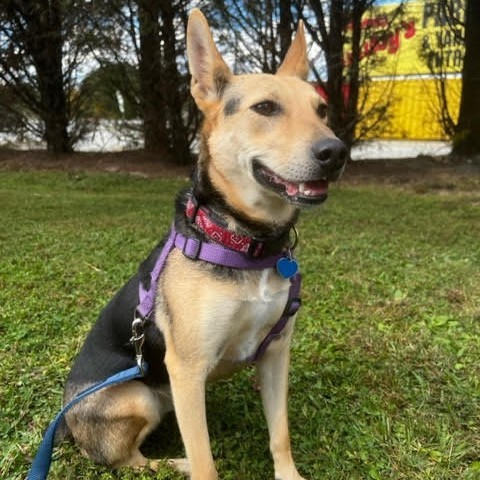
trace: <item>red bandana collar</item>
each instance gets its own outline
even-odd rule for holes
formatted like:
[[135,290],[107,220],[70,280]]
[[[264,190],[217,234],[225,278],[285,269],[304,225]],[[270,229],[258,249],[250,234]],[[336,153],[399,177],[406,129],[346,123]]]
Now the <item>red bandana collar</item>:
[[260,257],[264,252],[266,241],[258,239],[254,237],[238,234],[231,231],[217,223],[212,219],[213,215],[209,208],[204,206],[199,206],[194,198],[190,197],[187,202],[185,213],[187,218],[193,223],[205,234],[215,242],[233,250],[244,253],[255,258]]

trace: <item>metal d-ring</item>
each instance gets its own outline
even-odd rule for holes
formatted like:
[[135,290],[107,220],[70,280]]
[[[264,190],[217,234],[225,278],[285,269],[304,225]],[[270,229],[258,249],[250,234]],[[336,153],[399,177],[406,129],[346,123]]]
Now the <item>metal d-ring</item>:
[[293,224],[291,227],[291,231],[293,231],[294,237],[293,242],[289,247],[289,251],[292,252],[296,247],[298,243],[298,232],[295,226]]

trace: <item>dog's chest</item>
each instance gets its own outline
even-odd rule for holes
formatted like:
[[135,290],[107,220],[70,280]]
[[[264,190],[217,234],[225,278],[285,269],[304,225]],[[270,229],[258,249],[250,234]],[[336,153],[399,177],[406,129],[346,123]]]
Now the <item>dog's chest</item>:
[[230,317],[224,324],[229,326],[225,341],[225,345],[220,359],[232,362],[242,361],[254,355],[259,345],[275,324],[279,320],[284,309],[288,298],[289,282],[280,277],[276,271],[270,269],[254,275],[248,276],[239,284],[238,295],[233,300]]
[[174,348],[181,357],[194,358],[209,365],[212,369],[210,379],[226,376],[245,365],[245,361],[254,356],[260,344],[280,318],[285,308],[291,283],[280,276],[274,268],[259,271],[251,270],[238,271],[231,275],[217,275],[203,265],[186,260],[181,252],[173,251],[166,266],[157,301],[156,321],[167,342],[167,348]]

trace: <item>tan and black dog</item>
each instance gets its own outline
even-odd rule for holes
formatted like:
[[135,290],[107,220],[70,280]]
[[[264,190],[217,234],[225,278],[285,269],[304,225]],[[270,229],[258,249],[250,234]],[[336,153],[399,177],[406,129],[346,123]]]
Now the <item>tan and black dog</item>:
[[[308,69],[304,31],[301,24],[283,63],[276,74],[233,75],[215,47],[207,22],[199,10],[194,10],[189,17],[187,42],[192,94],[204,117],[198,165],[190,188],[179,194],[176,206],[175,228],[183,237],[209,243],[222,243],[222,236],[209,235],[208,224],[231,239],[261,239],[261,250],[244,252],[250,269],[223,266],[188,255],[174,246],[166,260],[157,284],[154,316],[145,320],[143,354],[149,368],[145,377],[99,391],[82,401],[65,416],[67,429],[83,453],[95,461],[115,467],[156,467],[159,461],[148,461],[138,449],[146,437],[158,425],[166,412],[174,409],[186,451],[186,459],[170,461],[194,480],[212,480],[218,478],[211,451],[206,419],[205,382],[227,376],[244,367],[281,316],[289,297],[290,280],[280,275],[275,268],[262,266],[262,260],[289,250],[291,234],[300,207],[319,204],[327,198],[328,183],[342,175],[347,150],[327,126],[325,102],[306,81]],[[137,274],[122,288],[101,313],[74,363],[65,388],[66,403],[82,389],[136,363],[132,342],[132,322],[139,299],[139,288],[148,288],[151,272],[164,244],[165,239],[141,265]],[[289,350],[294,324],[293,316],[282,330],[255,361],[269,433],[276,480],[302,480],[292,460],[287,417]],[[205,218],[198,222],[193,217],[200,207]],[[228,242],[223,247],[234,247]]]

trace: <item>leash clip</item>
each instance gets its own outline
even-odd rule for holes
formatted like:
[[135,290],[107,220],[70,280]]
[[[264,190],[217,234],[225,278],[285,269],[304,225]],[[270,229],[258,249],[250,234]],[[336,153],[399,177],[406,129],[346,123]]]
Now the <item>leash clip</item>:
[[136,362],[141,371],[143,376],[145,374],[144,367],[143,352],[142,350],[145,339],[144,328],[144,321],[138,317],[133,320],[132,325],[132,336],[129,342],[135,347]]

